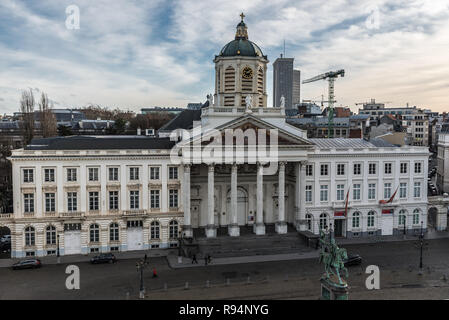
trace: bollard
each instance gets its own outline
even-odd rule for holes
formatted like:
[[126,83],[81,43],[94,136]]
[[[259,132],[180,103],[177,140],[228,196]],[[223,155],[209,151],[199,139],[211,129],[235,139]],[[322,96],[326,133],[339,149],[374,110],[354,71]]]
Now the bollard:
[[443,273],[442,280],[446,282],[447,280],[447,276],[448,275],[444,274]]
[[226,286],[229,286],[230,284],[230,279],[228,279],[230,278],[226,279]]
[[189,288],[189,284],[187,281],[185,284],[184,290],[188,290]]
[[250,285],[249,284],[251,283],[250,278],[250,276],[248,276],[246,282],[246,284]]
[[206,282],[206,288],[210,288],[210,282],[208,279]]
[[168,287],[166,282],[165,284],[164,282],[164,291],[167,291],[167,287]]
[[130,300],[130,293],[128,292],[126,292],[126,300]]

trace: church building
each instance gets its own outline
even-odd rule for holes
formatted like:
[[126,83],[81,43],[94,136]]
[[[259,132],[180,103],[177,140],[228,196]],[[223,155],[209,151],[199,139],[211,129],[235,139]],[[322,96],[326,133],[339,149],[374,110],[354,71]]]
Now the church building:
[[163,128],[158,136],[77,136],[36,139],[24,148],[12,151],[14,213],[0,217],[0,226],[7,226],[12,232],[12,257],[55,255],[58,250],[63,255],[99,252],[142,250],[175,247],[181,234],[186,237],[240,237],[242,232],[251,232],[261,237],[271,232],[284,234],[293,230],[306,234],[318,234],[320,229],[332,228],[336,237],[367,237],[419,232],[421,227],[427,228],[427,183],[429,150],[425,147],[415,146],[398,147],[379,139],[308,139],[306,132],[286,122],[285,108],[267,108],[266,80],[268,59],[259,46],[249,40],[248,29],[242,14],[233,40],[224,46],[215,59],[215,90],[201,110],[185,110]]

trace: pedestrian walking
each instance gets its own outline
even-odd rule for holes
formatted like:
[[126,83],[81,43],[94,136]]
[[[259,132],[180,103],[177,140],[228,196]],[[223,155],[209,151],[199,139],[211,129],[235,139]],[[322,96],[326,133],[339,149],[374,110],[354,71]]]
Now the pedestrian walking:
[[153,278],[159,277],[158,276],[155,268],[153,268]]
[[196,254],[193,254],[192,259],[192,264],[196,263],[197,264],[198,264],[196,256]]
[[206,255],[204,256],[205,266],[209,265],[208,264],[208,256]]
[[211,257],[208,253],[207,257],[207,261],[209,265],[211,262]]
[[147,263],[147,254],[145,254],[144,259],[144,263]]

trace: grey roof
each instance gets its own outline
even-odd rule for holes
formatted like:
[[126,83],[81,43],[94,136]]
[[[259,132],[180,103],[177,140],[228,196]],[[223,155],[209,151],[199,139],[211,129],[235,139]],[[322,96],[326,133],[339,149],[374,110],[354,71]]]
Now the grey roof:
[[382,139],[372,139],[368,141],[363,139],[349,138],[312,138],[308,140],[318,146],[318,148],[323,149],[337,149],[360,148],[369,148],[390,147],[397,147],[390,143],[389,143]]
[[170,149],[174,146],[175,142],[170,140],[170,138],[162,138],[142,136],[79,136],[57,137],[37,139],[33,139],[29,145],[24,150],[93,150],[142,149]]
[[[293,118],[287,119],[287,122],[294,125],[308,125],[323,126],[327,126],[328,124],[328,118],[326,117],[308,117],[306,118]],[[334,118],[333,121],[334,126],[349,126],[349,118],[345,117],[347,118]]]
[[159,129],[158,131],[170,131],[178,129],[184,129],[188,130],[193,128],[193,121],[199,121],[201,118],[201,110],[194,110],[186,109],[180,113],[174,118]]

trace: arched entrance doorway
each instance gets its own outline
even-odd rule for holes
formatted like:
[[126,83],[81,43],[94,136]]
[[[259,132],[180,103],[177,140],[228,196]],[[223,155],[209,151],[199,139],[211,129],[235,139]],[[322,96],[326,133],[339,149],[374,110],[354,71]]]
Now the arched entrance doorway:
[[[238,186],[237,191],[237,222],[239,226],[242,226],[248,224],[248,196],[247,191],[243,188]],[[228,224],[231,224],[232,220],[231,213],[231,190],[229,190],[227,196],[227,208],[226,212],[227,218],[226,220]]]
[[0,259],[7,259],[11,258],[11,231],[8,227],[4,226],[0,228]]

